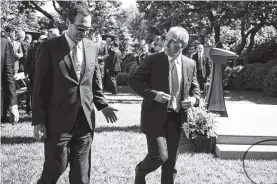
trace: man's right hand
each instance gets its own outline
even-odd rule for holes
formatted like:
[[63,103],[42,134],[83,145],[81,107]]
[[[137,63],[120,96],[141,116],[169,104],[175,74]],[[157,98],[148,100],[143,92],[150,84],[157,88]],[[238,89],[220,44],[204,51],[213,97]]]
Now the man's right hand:
[[155,99],[154,100],[158,101],[156,102],[164,103],[170,100],[171,96],[170,95],[163,92],[158,92],[156,95]]
[[44,124],[37,124],[39,125],[34,125],[34,134],[35,138],[37,141],[41,141],[45,138],[47,137],[46,134],[46,128]]

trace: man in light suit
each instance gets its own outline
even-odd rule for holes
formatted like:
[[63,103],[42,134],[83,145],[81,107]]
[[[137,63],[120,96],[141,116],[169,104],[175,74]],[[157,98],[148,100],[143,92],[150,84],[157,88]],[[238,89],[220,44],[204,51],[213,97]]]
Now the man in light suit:
[[72,184],[90,184],[90,164],[91,166],[90,153],[91,145],[93,138],[95,126],[95,115],[94,104],[97,109],[102,111],[108,122],[115,122],[117,118],[114,112],[116,110],[108,105],[104,97],[100,86],[101,78],[97,61],[97,45],[88,39],[84,38],[91,26],[91,18],[89,10],[84,6],[79,5],[74,7],[69,11],[66,22],[68,29],[64,35],[53,38],[41,43],[40,48],[40,53],[38,58],[35,72],[33,94],[33,114],[32,125],[34,125],[34,135],[37,140],[44,139],[45,149],[45,160],[43,170],[40,178],[38,184],[54,184],[65,170],[70,162],[69,182]]
[[16,122],[19,120],[19,115],[17,101],[16,89],[14,76],[13,65],[14,56],[13,55],[13,50],[11,44],[7,38],[3,37],[1,39],[1,119],[3,122],[7,120],[6,114],[3,115],[5,116],[2,116],[4,112],[3,105],[4,101],[6,102],[7,106],[7,107],[10,111],[10,113],[13,117],[13,121]]
[[200,91],[196,76],[196,69],[195,62],[191,59],[181,54],[182,49],[186,47],[189,39],[189,35],[185,29],[181,27],[172,27],[167,34],[164,46],[164,51],[147,56],[145,60],[130,77],[128,82],[129,86],[143,98],[141,114],[141,131],[146,134],[148,149],[148,153],[144,160],[136,166],[136,171],[135,184],[146,184],[145,176],[151,172],[162,166],[161,184],[173,184],[175,176],[177,172],[175,166],[178,146],[180,138],[182,123],[187,120],[187,109],[193,106],[199,106],[199,95]]
[[197,72],[197,79],[200,86],[200,88],[203,92],[204,88],[204,85],[208,80],[210,77],[211,72],[211,68],[212,64],[209,58],[204,56],[204,46],[201,44],[199,44],[197,48],[197,52],[192,56],[192,59],[195,60],[196,64]]

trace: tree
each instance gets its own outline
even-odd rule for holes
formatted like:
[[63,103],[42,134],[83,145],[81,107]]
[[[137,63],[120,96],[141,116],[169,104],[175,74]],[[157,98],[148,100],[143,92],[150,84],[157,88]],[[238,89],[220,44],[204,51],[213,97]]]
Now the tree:
[[39,29],[39,25],[37,22],[38,20],[36,16],[35,17],[35,12],[31,9],[26,8],[22,2],[18,1],[1,1],[1,28],[2,28],[8,25],[12,25],[19,29],[21,29],[31,31],[35,31]]

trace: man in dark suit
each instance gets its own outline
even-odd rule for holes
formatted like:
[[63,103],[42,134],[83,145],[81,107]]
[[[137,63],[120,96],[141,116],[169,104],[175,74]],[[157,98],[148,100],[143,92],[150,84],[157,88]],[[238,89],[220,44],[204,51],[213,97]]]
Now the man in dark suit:
[[4,112],[2,112],[6,109],[3,109],[3,102],[6,101],[8,109],[10,110],[10,113],[13,117],[13,121],[16,122],[19,120],[19,115],[17,101],[16,91],[14,75],[13,66],[13,59],[14,61],[13,50],[11,44],[7,38],[3,37],[2,36],[1,40],[1,120],[5,120],[3,119],[2,118],[8,118],[2,116]]
[[211,70],[211,66],[212,64],[209,58],[204,56],[204,46],[201,44],[199,44],[197,48],[197,52],[192,56],[192,59],[195,60],[196,64],[197,72],[197,79],[200,86],[200,88],[203,92],[204,88],[204,85],[208,80],[210,78]]
[[110,79],[110,86],[112,94],[117,94],[117,76],[120,71],[121,71],[121,67],[120,64],[122,60],[122,54],[118,47],[118,43],[114,42],[112,45],[110,54],[109,55],[107,59],[106,66],[108,73],[109,71]]
[[14,61],[14,72],[16,73],[20,72],[19,64],[19,60],[23,57],[23,53],[22,46],[20,42],[16,41],[16,35],[15,28],[12,26],[10,26],[6,28],[6,31],[7,35],[9,38],[11,42],[14,53],[15,60]]
[[141,131],[146,134],[148,149],[148,153],[144,160],[136,166],[136,171],[135,184],[146,184],[145,176],[151,172],[162,166],[161,184],[173,184],[175,176],[177,172],[175,166],[178,146],[180,138],[182,123],[187,120],[187,109],[193,106],[199,106],[199,95],[200,91],[196,76],[196,69],[195,62],[191,59],[181,54],[182,49],[186,47],[189,39],[189,35],[185,29],[180,27],[172,27],[167,34],[163,52],[156,53],[148,56],[145,60],[130,77],[128,82],[129,86],[143,98],[141,114]]
[[108,57],[108,49],[106,45],[102,40],[102,36],[99,34],[97,34],[95,38],[95,40],[98,46],[98,62],[100,70],[102,83],[101,82],[102,86],[102,89],[104,89],[104,80],[105,64],[104,60]]
[[40,46],[40,53],[38,58],[35,72],[33,94],[33,114],[32,125],[34,125],[34,135],[37,140],[44,139],[45,149],[45,161],[41,177],[38,182],[40,184],[55,184],[70,162],[69,182],[72,184],[89,184],[90,180],[90,164],[91,166],[90,153],[91,145],[93,138],[95,126],[95,115],[94,104],[97,109],[102,111],[108,122],[115,122],[117,118],[114,112],[116,110],[108,105],[103,95],[100,85],[101,78],[97,61],[97,45],[90,40],[84,38],[91,26],[91,18],[89,10],[84,6],[79,5],[72,8],[69,12],[66,22],[68,29],[65,34],[42,42]]

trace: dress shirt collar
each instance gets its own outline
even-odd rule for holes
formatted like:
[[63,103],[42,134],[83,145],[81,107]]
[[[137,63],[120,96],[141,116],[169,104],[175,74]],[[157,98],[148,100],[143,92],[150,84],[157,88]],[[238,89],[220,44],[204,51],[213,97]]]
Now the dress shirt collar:
[[70,50],[72,50],[75,45],[77,44],[77,47],[82,48],[82,41],[81,41],[77,43],[72,40],[67,34],[67,33],[66,31],[65,36],[66,39]]
[[[181,59],[182,53],[180,53],[175,60],[175,63],[176,61],[178,65],[181,64]],[[168,57],[168,61],[170,62],[173,58],[169,56]]]

